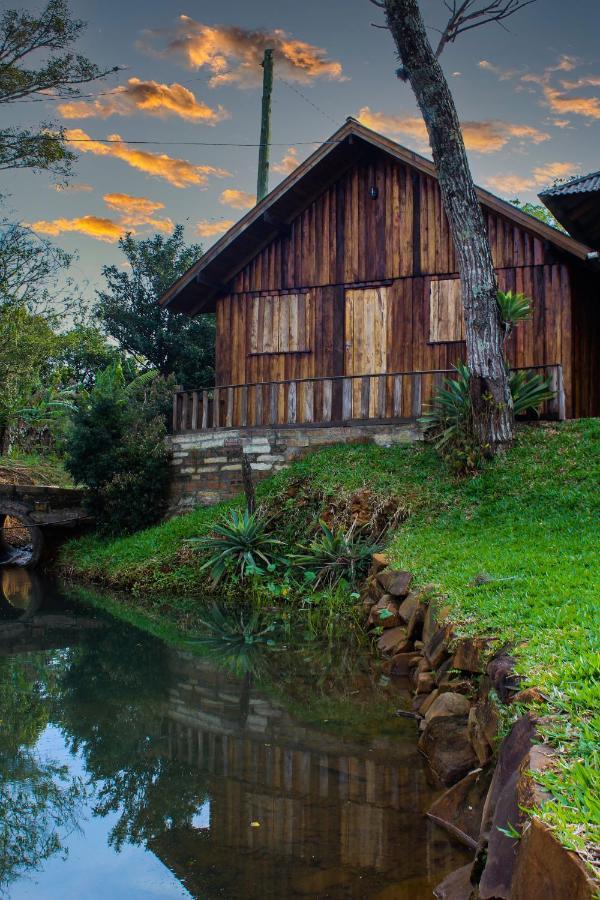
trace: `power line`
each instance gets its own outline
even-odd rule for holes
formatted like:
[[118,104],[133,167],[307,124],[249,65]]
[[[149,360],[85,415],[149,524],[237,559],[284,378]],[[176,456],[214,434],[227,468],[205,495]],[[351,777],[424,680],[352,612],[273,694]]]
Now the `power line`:
[[[134,140],[136,139],[105,139],[88,137],[84,138],[75,138],[65,137],[65,140],[70,143],[87,142],[111,144],[111,143],[120,144],[155,145],[170,146],[195,146],[218,147],[251,148],[256,148],[261,146],[259,142],[254,143],[222,142],[188,141]],[[343,143],[343,139],[329,139],[324,140],[272,142],[270,146],[282,146],[280,147],[311,145],[323,145]]]
[[338,127],[339,124],[330,114],[326,112],[310,99],[306,95],[293,85],[279,75],[277,77],[277,82],[281,82],[298,95],[307,103],[326,118]]

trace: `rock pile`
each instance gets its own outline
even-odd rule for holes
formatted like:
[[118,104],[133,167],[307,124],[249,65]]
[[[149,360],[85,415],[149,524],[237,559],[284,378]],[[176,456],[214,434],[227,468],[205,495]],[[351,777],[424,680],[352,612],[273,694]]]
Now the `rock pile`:
[[[540,805],[548,799],[536,784],[534,775],[552,763],[553,750],[540,743],[535,716],[531,712],[519,718],[498,748],[501,707],[512,702],[535,703],[544,698],[532,688],[520,692],[510,653],[493,635],[458,637],[448,618],[449,611],[436,597],[433,585],[412,590],[413,574],[391,568],[386,554],[375,554],[361,596],[369,627],[379,634],[377,645],[384,658],[384,673],[407,678],[413,690],[412,709],[419,723],[419,748],[427,759],[434,781],[446,791],[432,806],[427,814],[475,851],[474,862],[451,874],[434,892],[442,900],[563,900],[567,896],[584,900],[594,897],[596,888],[578,856],[566,850],[540,821],[532,818],[524,811]],[[546,874],[545,856],[557,877],[552,882]],[[570,886],[568,895],[563,892],[566,877]]]

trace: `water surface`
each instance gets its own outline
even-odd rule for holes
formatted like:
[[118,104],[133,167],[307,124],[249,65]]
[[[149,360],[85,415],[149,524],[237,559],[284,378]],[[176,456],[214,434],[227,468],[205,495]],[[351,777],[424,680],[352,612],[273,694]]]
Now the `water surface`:
[[416,749],[414,723],[392,714],[404,701],[400,686],[383,684],[367,662],[346,651],[328,652],[314,647],[273,653],[256,675],[237,678],[208,659],[169,646],[84,605],[67,590],[28,575],[24,570],[3,570],[0,578],[0,890],[11,899],[115,898],[379,898],[383,900],[419,900],[432,897],[432,889],[448,872],[467,861],[467,853],[423,814],[435,797]]

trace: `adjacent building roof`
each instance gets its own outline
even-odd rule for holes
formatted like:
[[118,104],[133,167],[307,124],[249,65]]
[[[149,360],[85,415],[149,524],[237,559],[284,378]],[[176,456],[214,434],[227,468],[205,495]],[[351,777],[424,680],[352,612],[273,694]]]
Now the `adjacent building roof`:
[[[436,172],[433,162],[368,128],[352,117],[262,200],[231,228],[176,282],[160,298],[160,304],[193,316],[201,311],[213,311],[216,296],[227,292],[227,283],[330,184],[363,155],[375,148],[422,172],[435,178]],[[504,216],[581,260],[586,260],[590,248],[527,214],[482,188],[476,188],[482,205]]]
[[600,249],[600,170],[571,180],[562,184],[557,185],[540,192],[539,197],[560,223],[573,237],[590,245],[595,249]]

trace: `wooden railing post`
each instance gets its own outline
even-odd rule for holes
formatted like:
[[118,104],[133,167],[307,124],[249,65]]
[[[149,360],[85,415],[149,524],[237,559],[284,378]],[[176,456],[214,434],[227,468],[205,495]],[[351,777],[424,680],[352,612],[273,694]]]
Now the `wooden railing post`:
[[218,428],[219,426],[220,412],[219,408],[220,404],[220,393],[219,388],[215,388],[213,398],[213,427]]
[[192,407],[191,428],[194,432],[198,427],[198,413],[199,399],[198,392],[194,391],[192,394]]
[[179,423],[178,418],[178,414],[179,396],[177,392],[174,392],[173,399],[173,403],[172,424],[173,432],[176,433],[179,429],[178,427]]
[[422,409],[422,373],[411,373],[412,389],[412,399],[411,414],[413,418],[417,418],[421,415]]
[[289,383],[288,396],[288,414],[287,419],[289,424],[295,424],[297,419],[297,385],[295,381]]
[[353,387],[351,378],[343,378],[342,397],[342,417],[344,421],[352,420],[353,416]]
[[403,379],[403,375],[395,375],[393,383],[393,418],[400,418],[402,415],[402,401]]
[[202,422],[201,426],[204,431],[208,428],[208,414],[209,406],[208,391],[204,390],[202,393]]
[[232,427],[233,423],[234,390],[232,386],[227,389],[226,410],[226,427]]
[[551,368],[550,381],[550,387],[554,393],[554,397],[548,404],[548,410],[549,414],[553,415],[557,420],[562,421],[566,419],[565,404],[565,400],[563,376],[562,365],[556,365]]
[[304,402],[303,411],[303,421],[307,423],[312,423],[314,419],[314,381],[304,381],[303,384]]
[[323,382],[323,390],[322,413],[322,421],[326,422],[330,422],[332,418],[333,383],[331,379],[325,379]]

